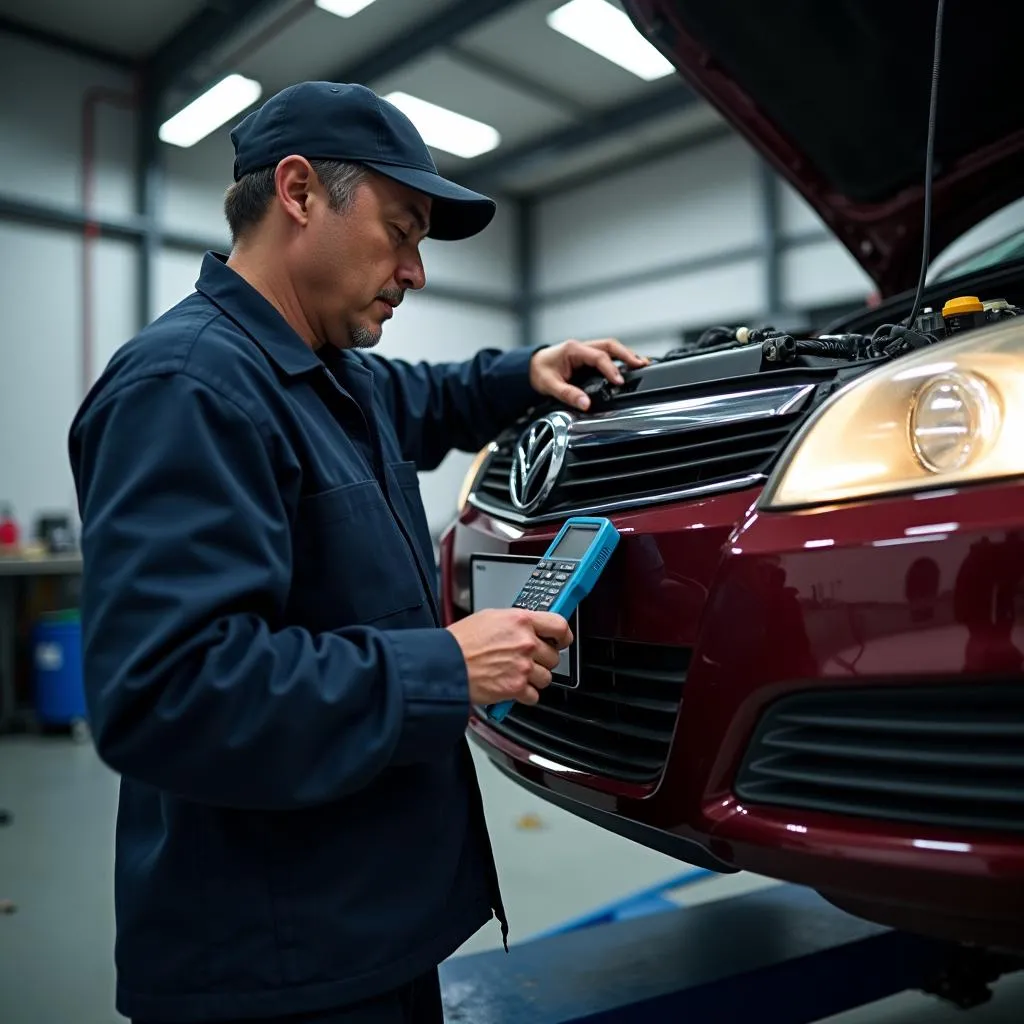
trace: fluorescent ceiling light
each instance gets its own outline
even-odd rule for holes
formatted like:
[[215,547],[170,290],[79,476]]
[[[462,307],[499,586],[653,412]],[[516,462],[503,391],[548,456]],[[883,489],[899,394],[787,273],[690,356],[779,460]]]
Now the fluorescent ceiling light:
[[404,113],[412,122],[428,146],[465,158],[472,158],[495,149],[502,139],[496,129],[491,126],[398,90],[383,97]]
[[161,125],[158,135],[161,141],[181,147],[190,147],[215,130],[258,99],[262,91],[260,83],[237,74],[231,74],[219,82]]
[[343,18],[351,17],[370,5],[375,0],[315,0],[315,5],[325,11]]
[[571,0],[547,15],[547,22],[551,28],[648,82],[659,79],[673,72],[675,68],[657,49],[643,38],[623,11],[604,0]]

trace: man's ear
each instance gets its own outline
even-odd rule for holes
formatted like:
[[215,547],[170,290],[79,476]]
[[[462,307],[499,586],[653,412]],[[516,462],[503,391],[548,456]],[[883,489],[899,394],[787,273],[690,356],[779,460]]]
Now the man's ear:
[[278,201],[286,215],[296,223],[303,226],[309,221],[308,202],[316,174],[307,159],[297,155],[292,155],[281,160],[275,170],[275,189]]

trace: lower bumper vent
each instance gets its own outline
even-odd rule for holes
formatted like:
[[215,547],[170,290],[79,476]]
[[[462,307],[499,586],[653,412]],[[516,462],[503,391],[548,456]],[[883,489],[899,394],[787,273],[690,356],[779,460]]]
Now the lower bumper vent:
[[735,792],[744,802],[945,827],[1024,833],[1024,686],[1017,680],[1008,683],[818,691],[786,697],[767,710],[756,731],[736,779]]

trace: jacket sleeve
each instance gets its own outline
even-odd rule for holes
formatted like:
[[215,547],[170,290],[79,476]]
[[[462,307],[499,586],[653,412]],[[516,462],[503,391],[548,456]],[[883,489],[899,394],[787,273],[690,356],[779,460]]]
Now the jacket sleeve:
[[488,349],[461,363],[411,363],[367,354],[362,357],[373,372],[387,411],[394,425],[405,458],[416,463],[419,470],[431,470],[438,466],[450,450],[477,451],[541,398],[529,383],[529,365],[535,348],[507,351]]
[[389,766],[408,765],[444,756],[463,738],[469,714],[468,681],[462,653],[452,635],[441,628],[386,631],[357,626],[317,635],[283,623],[291,576],[291,532],[267,437],[237,404],[181,373],[136,381],[77,418],[69,441],[82,521],[82,606],[84,674],[89,718],[99,754],[115,771],[190,800],[244,809],[287,809],[335,800],[363,788]]

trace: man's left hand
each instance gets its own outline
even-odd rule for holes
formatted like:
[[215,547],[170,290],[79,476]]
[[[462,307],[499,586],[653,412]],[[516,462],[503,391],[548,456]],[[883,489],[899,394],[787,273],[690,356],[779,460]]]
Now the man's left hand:
[[648,365],[649,360],[635,353],[615,339],[607,338],[589,341],[569,340],[559,345],[541,349],[532,357],[530,365],[530,383],[537,393],[551,396],[579,409],[586,410],[590,404],[590,399],[582,390],[568,383],[574,372],[584,366],[596,367],[612,384],[623,384],[623,376],[613,360],[618,360],[631,369]]

